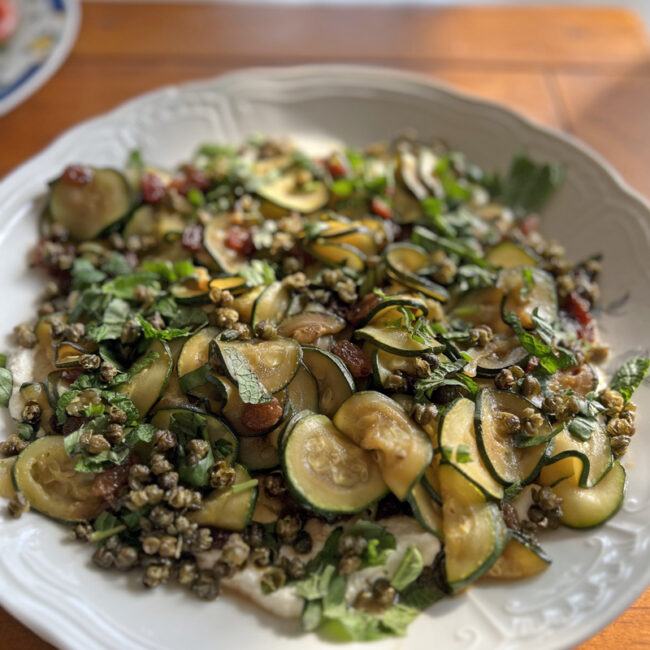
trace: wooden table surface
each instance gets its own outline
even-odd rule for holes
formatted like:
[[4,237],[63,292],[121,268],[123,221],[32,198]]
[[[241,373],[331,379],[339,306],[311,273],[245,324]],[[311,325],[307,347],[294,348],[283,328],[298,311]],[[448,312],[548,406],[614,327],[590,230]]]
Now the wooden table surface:
[[[52,80],[26,102],[0,120],[0,177],[42,148],[54,137],[73,124],[109,109],[132,96],[161,85],[210,76],[238,68],[255,65],[283,65],[310,62],[352,62],[395,67],[420,72],[463,89],[505,103],[538,121],[574,134],[603,154],[633,187],[650,197],[650,45],[644,27],[636,14],[618,9],[538,8],[310,8],[207,5],[85,3],[81,33],[72,54]],[[623,616],[581,647],[585,650],[605,650],[650,647],[650,589]],[[42,650],[51,647],[0,609],[0,649]]]

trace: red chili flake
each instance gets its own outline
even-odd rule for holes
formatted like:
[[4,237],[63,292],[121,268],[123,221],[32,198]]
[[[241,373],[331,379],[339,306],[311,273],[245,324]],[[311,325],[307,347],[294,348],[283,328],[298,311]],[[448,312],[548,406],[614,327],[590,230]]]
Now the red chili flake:
[[82,186],[88,184],[93,180],[94,174],[92,168],[84,165],[76,164],[67,166],[62,175],[62,180],[68,184],[78,186]]
[[184,249],[195,252],[201,250],[203,243],[203,227],[197,224],[189,224],[184,230],[181,239],[181,244]]
[[534,232],[538,230],[540,220],[538,215],[532,214],[525,217],[519,225],[519,229],[523,235],[528,236]]
[[121,486],[127,483],[131,463],[128,459],[123,465],[115,466],[108,468],[97,475],[94,479],[92,489],[94,495],[106,499],[110,499]]
[[371,361],[359,346],[347,340],[342,340],[336,342],[332,350],[334,354],[343,360],[354,378],[366,377],[371,373],[372,369]]
[[393,211],[386,201],[378,197],[374,197],[371,201],[370,207],[372,212],[377,215],[384,219],[389,220],[393,220]]
[[525,369],[525,373],[529,373],[533,371],[538,365],[539,364],[539,360],[536,356],[532,356],[529,360]]
[[329,173],[333,179],[337,179],[346,176],[346,169],[344,165],[340,159],[336,156],[332,156],[332,157],[325,161],[325,165]]
[[152,204],[158,204],[165,197],[166,189],[164,182],[158,175],[148,172],[143,175],[141,182],[141,188],[143,200],[147,203]]
[[565,300],[564,307],[567,311],[579,324],[578,333],[579,338],[591,341],[595,340],[595,328],[590,311],[590,303],[575,291],[573,290]]
[[191,165],[184,165],[181,170],[185,176],[187,190],[192,189],[197,189],[201,191],[205,191],[210,188],[211,183],[210,179],[205,172]]
[[259,404],[245,404],[242,410],[241,419],[242,423],[248,428],[256,432],[268,430],[272,427],[280,420],[283,410],[282,406],[277,398],[272,398],[271,401]]
[[346,318],[348,322],[355,326],[359,325],[362,320],[368,315],[373,308],[381,302],[381,298],[374,293],[369,293],[356,303],[351,306],[347,311]]
[[251,256],[255,250],[255,248],[250,230],[237,225],[230,227],[225,239],[225,246],[244,256]]

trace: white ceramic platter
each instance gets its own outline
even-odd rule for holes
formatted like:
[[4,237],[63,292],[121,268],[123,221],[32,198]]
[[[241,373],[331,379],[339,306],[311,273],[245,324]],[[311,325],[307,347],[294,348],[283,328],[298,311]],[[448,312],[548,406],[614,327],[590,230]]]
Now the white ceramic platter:
[[17,31],[0,49],[0,117],[8,112],[26,99],[35,92],[55,73],[65,60],[75,41],[78,32],[81,12],[79,0],[16,0],[19,22]]
[[[149,93],[108,114],[74,128],[0,183],[0,267],[2,274],[1,334],[8,334],[15,323],[30,317],[40,282],[28,272],[24,253],[36,237],[36,218],[48,182],[70,161],[121,166],[132,148],[140,148],[147,160],[171,166],[186,158],[201,140],[237,143],[253,132],[292,136],[315,147],[333,139],[359,145],[386,138],[407,127],[442,138],[488,170],[505,170],[513,156],[524,149],[539,160],[561,161],[566,167],[566,180],[544,215],[544,231],[565,244],[573,260],[604,251],[602,304],[621,303],[601,314],[602,331],[613,347],[610,370],[633,352],[647,351],[647,324],[650,320],[650,206],[630,190],[607,164],[574,140],[534,125],[502,107],[466,96],[418,77],[380,69],[339,66],[314,66],[283,69],[258,69]],[[81,650],[129,648],[165,650],[222,647],[311,650],[325,646],[316,637],[299,635],[294,624],[280,622],[242,602],[226,597],[214,603],[202,603],[173,588],[144,592],[135,576],[109,575],[91,567],[88,548],[68,541],[66,529],[33,513],[11,522],[0,513],[0,603],[42,636],[62,648]],[[542,577],[520,584],[475,586],[462,596],[435,605],[411,626],[407,637],[376,643],[372,648],[412,650],[436,647],[445,649],[568,648],[596,633],[632,603],[650,582],[650,473],[645,469],[650,461],[650,392],[645,385],[638,396],[641,423],[627,459],[629,487],[625,506],[613,520],[593,532],[562,531],[544,544],[555,562]]]

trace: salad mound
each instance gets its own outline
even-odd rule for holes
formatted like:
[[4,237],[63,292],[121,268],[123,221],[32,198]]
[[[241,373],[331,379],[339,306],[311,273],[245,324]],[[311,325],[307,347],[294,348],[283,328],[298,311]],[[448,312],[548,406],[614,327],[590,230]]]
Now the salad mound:
[[480,580],[526,580],[553,568],[541,544],[560,526],[589,529],[614,516],[625,496],[625,471],[621,462],[636,428],[632,395],[649,369],[650,359],[630,358],[607,383],[597,366],[608,358],[592,312],[598,297],[599,255],[574,265],[560,246],[539,234],[540,212],[562,179],[562,167],[517,156],[506,175],[489,174],[437,141],[402,137],[364,150],[338,149],[325,158],[310,156],[284,141],[255,137],[238,147],[203,145],[190,162],[171,172],[152,167],[135,151],[123,170],[72,164],[53,182],[30,263],[49,278],[34,321],[15,327],[16,349],[0,370],[0,403],[10,408],[17,428],[0,446],[0,492],[14,518],[31,509],[70,525],[75,537],[91,545],[97,567],[140,572],[146,588],[176,581],[204,600],[216,598],[225,588],[280,616],[299,618],[304,629],[335,640],[369,640],[402,634],[422,610]]

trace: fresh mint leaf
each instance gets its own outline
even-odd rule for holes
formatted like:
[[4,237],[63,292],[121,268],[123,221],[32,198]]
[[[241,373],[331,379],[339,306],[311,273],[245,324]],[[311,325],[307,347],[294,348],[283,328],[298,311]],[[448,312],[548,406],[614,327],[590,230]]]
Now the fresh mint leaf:
[[196,270],[192,260],[180,260],[173,263],[166,260],[147,260],[143,262],[142,267],[145,271],[157,274],[162,282],[169,284],[174,283],[185,278],[193,275]]
[[383,547],[378,539],[369,539],[366,548],[364,549],[361,567],[372,566],[383,566],[386,562],[389,556],[392,551],[391,548]]
[[209,484],[210,476],[210,469],[214,463],[214,456],[211,445],[206,456],[194,464],[190,464],[184,450],[185,443],[191,439],[202,438],[208,442],[207,431],[207,419],[201,414],[191,411],[179,411],[172,414],[169,423],[169,429],[178,436],[182,444],[179,445],[179,463],[177,469],[181,479],[195,487],[204,487]]
[[161,329],[159,330],[154,328],[152,324],[140,315],[136,316],[143,329],[143,332],[145,339],[154,339],[168,341],[177,338],[184,337],[192,333],[192,329],[188,328],[179,329],[175,328]]
[[114,406],[125,412],[127,417],[126,426],[132,426],[137,423],[140,417],[139,412],[129,397],[121,393],[108,390],[103,390],[100,394],[103,399],[113,406]]
[[336,565],[340,556],[338,552],[338,545],[343,533],[342,527],[337,527],[331,532],[322,548],[306,565],[306,571],[307,575],[323,571],[327,565]]
[[303,579],[295,583],[296,590],[299,595],[306,600],[316,600],[324,597],[328,592],[331,581],[336,571],[334,564],[328,564],[319,573],[314,573]]
[[307,632],[315,631],[321,623],[322,617],[322,605],[320,601],[316,600],[306,601],[301,617],[301,628]]
[[109,275],[114,277],[124,275],[128,275],[133,272],[133,268],[125,256],[117,252],[112,252],[107,260],[101,265],[101,270]]
[[501,198],[504,203],[512,208],[519,209],[527,213],[541,210],[561,183],[563,175],[563,167],[558,164],[537,164],[525,155],[519,155],[513,160],[507,176],[501,183]]
[[476,393],[478,389],[476,382],[462,372],[467,364],[466,359],[460,359],[456,361],[446,362],[441,362],[437,368],[427,377],[418,380],[415,384],[415,397],[416,401],[421,402],[427,401],[431,399],[435,390],[443,386],[456,386],[467,389],[472,394]]
[[104,311],[101,323],[97,323],[89,328],[88,337],[97,342],[119,339],[123,328],[130,315],[131,307],[126,301],[119,298],[115,298],[109,302]]
[[154,425],[147,423],[140,423],[130,429],[125,437],[125,441],[128,446],[132,448],[140,442],[147,443],[151,442],[153,435],[156,430]]
[[[197,307],[183,306],[179,306],[175,314],[169,319],[169,327],[173,329],[177,329],[192,328],[196,331],[208,323],[208,317],[205,311]],[[166,316],[161,311],[160,314]]]
[[525,486],[518,482],[511,485],[504,489],[504,501],[509,502],[513,501],[522,491]]
[[533,315],[533,321],[536,325],[535,331],[538,335],[523,328],[519,318],[513,311],[507,314],[502,318],[516,333],[523,348],[531,354],[537,357],[539,361],[539,366],[544,374],[550,375],[556,372],[576,365],[576,359],[569,351],[559,348],[553,348],[549,342],[545,342],[542,338],[548,341],[548,323],[536,314],[536,309]]
[[110,385],[115,386],[125,383],[129,381],[157,359],[159,358],[159,353],[154,351],[150,351],[142,358],[132,365],[127,372],[118,374],[112,381]]
[[391,580],[391,584],[396,590],[401,591],[418,578],[422,572],[424,564],[420,551],[415,547],[408,547]]
[[121,298],[125,300],[132,300],[135,287],[139,286],[143,286],[152,290],[155,295],[160,293],[161,288],[157,274],[146,271],[130,273],[129,275],[119,276],[110,281],[103,284],[102,288],[102,292],[117,298]]
[[588,418],[579,416],[572,419],[567,426],[567,428],[570,434],[582,441],[588,441],[591,437],[594,431],[600,427],[598,421],[594,418]]
[[214,443],[213,448],[215,459],[225,459],[232,456],[234,451],[233,446],[231,442],[225,439],[219,439]]
[[323,615],[330,617],[337,617],[343,614],[346,610],[345,593],[347,585],[347,576],[343,575],[336,575],[329,583],[328,589],[322,600],[323,604]]
[[16,420],[16,428],[18,437],[22,440],[26,441],[30,441],[34,439],[36,432],[32,426],[27,423]]
[[102,532],[108,530],[113,529],[120,525],[120,520],[109,511],[105,510],[95,519],[93,523],[93,527],[94,531],[98,532]]
[[13,376],[11,371],[5,367],[0,367],[0,407],[8,407],[13,388]]
[[270,402],[271,397],[261,383],[258,377],[254,372],[243,354],[232,345],[222,345],[221,350],[226,366],[230,374],[238,386],[240,396],[243,402],[249,404],[258,404]]
[[346,198],[350,196],[354,191],[354,183],[349,179],[343,178],[339,178],[331,183],[330,187],[330,191],[338,198]]
[[101,283],[106,277],[106,273],[96,268],[90,260],[82,257],[78,257],[74,260],[71,273],[72,277],[72,289],[79,289],[85,288],[91,285]]
[[650,367],[650,359],[642,357],[635,357],[625,362],[615,373],[610,383],[610,388],[619,392],[627,403],[630,399],[647,374]]
[[445,597],[445,593],[435,586],[428,584],[419,584],[418,580],[407,587],[404,591],[400,593],[400,604],[421,611],[427,609],[440,600]]
[[276,274],[274,268],[265,260],[253,260],[250,264],[243,267],[238,271],[238,275],[244,279],[248,287],[254,287],[262,285],[267,285],[276,280]]
[[469,445],[463,444],[459,444],[456,449],[456,462],[463,464],[466,463],[472,462]]
[[314,222],[307,222],[304,227],[304,240],[308,242],[316,240],[322,233],[328,229],[328,227],[326,223],[319,221]]
[[462,259],[464,259],[479,267],[493,270],[493,266],[488,263],[482,256],[482,253],[467,243],[457,239],[452,239],[437,235],[425,227],[421,226],[415,226],[412,235],[412,241],[430,251],[441,249],[453,254],[457,255]]
[[59,398],[55,410],[58,425],[64,425],[68,418],[66,410],[67,406],[80,394],[80,390],[74,389],[63,393]]
[[74,322],[83,319],[91,321],[97,321],[101,319],[106,306],[110,299],[99,287],[92,287],[82,291],[74,305],[69,315],[69,322]]

